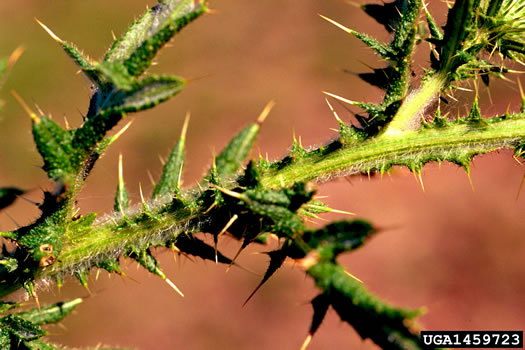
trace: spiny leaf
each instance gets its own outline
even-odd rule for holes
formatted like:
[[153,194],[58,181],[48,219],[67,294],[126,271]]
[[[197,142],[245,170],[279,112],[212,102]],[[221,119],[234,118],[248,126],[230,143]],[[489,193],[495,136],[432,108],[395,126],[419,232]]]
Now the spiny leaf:
[[52,323],[56,323],[60,321],[65,317],[71,313],[81,302],[82,304],[82,299],[78,298],[65,302],[61,302],[41,308],[41,309],[36,308],[29,311],[17,313],[17,316],[25,320],[37,325],[42,325]]
[[[24,341],[23,344],[26,347],[23,349],[32,350],[67,350],[66,348],[55,345],[45,342],[40,339],[35,339],[37,340],[28,341]],[[107,348],[103,348],[97,347],[97,350],[102,350]]]
[[153,274],[157,275],[165,281],[180,295],[184,298],[184,295],[166,276],[162,270],[161,270],[157,261],[149,249],[138,249],[132,246],[127,248],[128,256],[136,261],[147,270]]
[[17,93],[13,91],[13,95],[31,118],[32,124],[33,137],[38,150],[44,161],[43,168],[51,179],[58,180],[68,183],[74,175],[76,169],[76,165],[72,159],[74,152],[72,144],[72,133],[68,131],[64,130],[48,117],[42,116],[37,116],[27,105],[24,101]]
[[129,202],[129,197],[127,189],[126,189],[123,177],[122,155],[120,153],[119,157],[119,161],[118,182],[117,189],[115,197],[114,206],[114,210],[124,215],[124,211],[128,208]]
[[100,78],[95,68],[95,63],[93,62],[78,49],[74,45],[67,42],[61,39],[56,35],[45,25],[37,19],[35,18],[37,22],[56,42],[60,44],[66,53],[79,67],[86,76],[96,83],[100,83]]
[[18,340],[33,340],[45,335],[46,333],[36,325],[31,322],[24,319],[18,316],[12,314],[4,317],[0,318],[0,327],[5,328],[12,335]]
[[98,83],[99,87],[102,91],[101,97],[102,96],[104,100],[111,98],[112,91],[118,90],[129,91],[134,89],[134,85],[137,81],[137,79],[129,74],[126,68],[120,62],[99,62],[96,66],[97,75],[99,76]]
[[328,260],[334,260],[340,253],[356,249],[363,245],[368,238],[376,231],[370,223],[362,220],[354,220],[352,221],[340,221],[332,223],[318,230],[305,232],[303,239],[308,246],[314,249],[322,250],[321,257]]
[[73,144],[76,150],[77,162],[81,163],[85,159],[90,156],[93,150],[96,146],[103,138],[107,131],[113,128],[123,117],[125,113],[134,112],[150,108],[166,100],[181,91],[185,84],[185,80],[181,78],[169,76],[150,76],[138,82],[134,83],[132,90],[128,91],[115,91],[111,96],[106,98],[97,108],[93,107],[94,112],[92,117],[87,119],[82,127],[74,131]]
[[337,22],[327,17],[320,15],[323,19],[333,24],[344,31],[354,36],[372,49],[384,59],[388,60],[392,58],[395,54],[388,45],[384,44],[369,36],[348,28]]
[[[159,1],[159,4],[148,10],[137,20],[132,24],[120,38],[116,40],[106,54],[104,60],[111,62],[116,61],[125,62],[130,60],[131,56],[137,55],[137,52],[148,51],[147,56],[151,59],[163,45],[178,31],[197,16],[206,10],[205,3],[195,6],[192,0],[171,0],[169,1]],[[148,48],[148,40],[151,47]]]
[[131,53],[129,48],[125,49],[129,55],[123,62],[130,74],[134,76],[139,76],[150,66],[153,59],[161,48],[178,32],[184,27],[204,13],[207,9],[204,3],[198,5],[194,5],[193,0],[175,0],[177,1],[163,2],[150,10],[156,12],[155,17],[152,21],[150,26],[146,31],[142,27],[142,33],[138,33],[142,40]]
[[120,275],[124,274],[123,273],[120,267],[120,265],[118,259],[114,260],[107,260],[99,262],[95,265],[99,268],[104,269],[108,272],[111,273],[116,273]]
[[101,105],[101,114],[108,114],[117,115],[132,112],[136,112],[150,108],[160,103],[165,101],[182,90],[186,83],[184,79],[173,76],[149,76],[132,85],[129,92],[121,93],[116,93],[109,98],[105,104]]
[[483,122],[483,120],[481,116],[481,114],[478,103],[478,99],[476,98],[475,98],[469,114],[467,117],[467,121],[474,123],[479,123]]
[[147,270],[152,273],[164,279],[166,278],[166,275],[162,272],[156,259],[154,258],[149,249],[138,249],[135,247],[129,247],[128,250],[129,251],[128,256],[137,262]]
[[439,70],[443,72],[453,72],[457,65],[456,61],[458,61],[457,54],[461,50],[464,40],[469,33],[469,28],[473,19],[474,12],[473,9],[473,0],[464,0],[462,1],[456,1],[453,7],[449,12],[446,26],[444,28],[444,34],[443,39],[438,46],[440,55],[439,59],[440,63]]
[[38,150],[44,161],[43,168],[51,179],[64,181],[66,183],[70,182],[77,169],[77,165],[73,163],[71,157],[74,152],[72,145],[72,134],[68,131],[64,130],[53,121],[45,116],[33,121],[33,136]]
[[426,16],[427,22],[431,37],[435,42],[441,41],[443,39],[443,35],[439,27],[428,10],[426,10]]
[[343,267],[333,263],[317,263],[307,270],[308,274],[315,279],[317,287],[330,296],[330,303],[341,319],[352,325],[363,339],[370,338],[378,345],[385,349],[422,349],[423,345],[418,335],[411,331],[412,319],[420,315],[422,310],[408,310],[396,308],[385,303],[368,292],[361,282],[347,274]]
[[167,161],[164,166],[160,181],[154,188],[152,199],[155,199],[167,195],[173,196],[176,192],[180,191],[181,185],[181,179],[184,162],[184,150],[186,134],[189,120],[189,115],[187,115],[184,123],[179,141],[173,149]]
[[[222,150],[220,154],[216,157],[214,162],[217,175],[220,179],[225,179],[235,174],[239,169],[251,150],[259,131],[261,123],[263,122],[275,104],[271,101],[264,109],[258,118],[257,122],[250,125],[239,132],[236,136],[232,138],[228,145]],[[207,176],[211,178],[211,171]]]
[[353,101],[342,97],[325,91],[323,91],[323,93],[340,101],[360,108],[367,112],[371,117],[376,117],[380,115],[384,112],[385,108],[383,106],[376,104],[372,103],[368,103]]
[[85,270],[78,271],[74,273],[75,277],[78,279],[82,286],[88,289],[88,281],[89,271],[84,269]]
[[407,0],[405,1],[400,1],[400,6],[396,9],[398,14],[402,19],[395,29],[395,34],[391,46],[392,50],[397,53],[395,60],[398,63],[403,61],[405,57],[409,56],[412,54],[417,25],[418,20],[422,4],[422,0]]

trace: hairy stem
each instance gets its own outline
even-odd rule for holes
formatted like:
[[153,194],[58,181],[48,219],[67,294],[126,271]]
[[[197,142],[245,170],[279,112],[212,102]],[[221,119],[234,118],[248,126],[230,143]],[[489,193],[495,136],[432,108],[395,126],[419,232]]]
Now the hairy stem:
[[[500,117],[489,119],[487,123],[475,124],[463,121],[441,128],[435,127],[418,131],[405,131],[402,138],[385,134],[358,144],[346,145],[330,152],[317,149],[279,169],[270,168],[262,174],[261,182],[265,187],[276,188],[288,187],[299,181],[325,181],[336,175],[364,173],[375,171],[383,172],[395,165],[404,165],[415,171],[419,171],[427,162],[448,160],[467,168],[473,156],[506,147],[515,147],[525,139],[522,132],[525,128],[525,114],[521,113],[509,118]],[[117,259],[127,245],[132,244],[140,247],[142,243],[154,242],[160,246],[180,232],[199,232],[199,222],[205,220],[203,212],[207,208],[184,208],[169,213],[165,212],[147,215],[140,211],[136,212],[135,217],[131,214],[125,219],[108,218],[86,230],[68,230],[63,250],[57,262],[47,268],[41,270],[40,277],[65,275],[90,266],[109,258]],[[0,296],[4,296],[22,286],[2,285]],[[131,225],[122,224],[128,219],[135,223]],[[330,145],[325,149],[330,151]]]
[[436,74],[425,80],[420,88],[407,96],[404,102],[399,109],[391,123],[388,126],[385,132],[386,135],[391,136],[403,134],[406,130],[414,130],[417,126],[423,115],[425,108],[436,99],[443,88],[447,79],[440,74]]
[[433,161],[440,161],[447,160],[466,167],[473,156],[489,152],[500,148],[516,146],[517,142],[524,139],[523,131],[525,127],[525,114],[518,114],[515,118],[507,119],[502,117],[489,119],[487,124],[481,125],[473,125],[465,122],[451,125],[444,128],[423,129],[419,131],[405,131],[402,138],[388,134],[384,134],[361,143],[339,148],[327,154],[320,149],[309,152],[305,157],[296,160],[281,169],[271,169],[262,176],[262,185],[274,188],[289,186],[295,182],[316,180],[322,182],[341,174],[349,175],[374,171],[387,171],[392,165],[406,165],[412,170],[419,171],[426,162]]

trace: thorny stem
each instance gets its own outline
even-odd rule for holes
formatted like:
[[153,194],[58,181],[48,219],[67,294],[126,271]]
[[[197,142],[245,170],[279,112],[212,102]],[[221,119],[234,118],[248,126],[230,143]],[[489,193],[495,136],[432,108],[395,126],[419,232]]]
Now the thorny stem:
[[[452,125],[443,129],[430,129],[418,131],[404,131],[402,139],[389,134],[384,134],[353,146],[344,147],[327,154],[313,151],[307,156],[294,162],[281,170],[270,170],[262,176],[262,185],[274,188],[289,186],[298,181],[309,181],[313,180],[322,182],[341,174],[349,175],[374,171],[386,171],[393,165],[406,165],[413,170],[418,170],[422,167],[417,160],[425,162],[433,160],[437,161],[448,160],[467,167],[469,154],[483,154],[499,148],[515,146],[516,142],[523,139],[522,131],[525,126],[525,114],[517,114],[521,118],[503,119],[489,119],[489,124],[485,126],[475,126],[467,124]],[[467,157],[461,160],[461,156]]]
[[[467,123],[452,125],[443,129],[435,128],[416,131],[404,131],[402,139],[384,134],[361,144],[344,147],[327,154],[322,155],[313,151],[307,156],[279,170],[269,170],[262,174],[261,182],[265,187],[278,188],[289,186],[299,181],[325,181],[338,174],[344,173],[349,175],[377,170],[382,172],[387,170],[393,165],[405,165],[419,172],[421,164],[432,160],[450,160],[467,167],[472,154],[481,154],[501,148],[515,146],[523,137],[521,130],[525,130],[525,114],[519,114],[510,119],[498,118],[489,119],[490,123],[484,126],[473,126]],[[192,211],[185,208],[175,212],[157,217],[146,217],[140,224],[115,230],[120,225],[111,218],[107,218],[87,231],[67,233],[67,240],[59,260],[51,266],[42,270],[39,277],[59,276],[71,273],[80,266],[87,266],[94,262],[111,257],[118,258],[127,244],[156,241],[160,242],[181,232],[196,232],[200,229],[197,224],[205,209],[196,209]],[[2,285],[1,297],[16,289],[11,286]],[[148,232],[155,232],[155,237],[146,237]]]

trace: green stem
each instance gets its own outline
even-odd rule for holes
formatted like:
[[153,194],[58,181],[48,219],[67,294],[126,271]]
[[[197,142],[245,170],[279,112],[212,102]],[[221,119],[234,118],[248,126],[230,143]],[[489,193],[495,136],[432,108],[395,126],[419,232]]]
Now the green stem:
[[[271,168],[262,173],[261,184],[267,188],[277,188],[288,187],[297,182],[314,180],[325,181],[337,175],[363,173],[374,171],[384,172],[394,165],[404,165],[415,171],[419,171],[427,162],[448,160],[467,168],[473,156],[503,148],[516,147],[525,141],[525,112],[509,118],[501,117],[494,118],[478,123],[461,120],[442,128],[435,127],[425,128],[419,131],[405,131],[402,138],[384,134],[358,144],[341,145],[339,141],[334,141],[333,145],[340,146],[317,149],[306,154],[279,169]],[[87,229],[77,230],[69,230],[60,255],[54,264],[41,270],[38,277],[58,277],[94,266],[99,262],[120,256],[127,245],[131,244],[139,248],[152,242],[154,246],[164,244],[182,231],[190,233],[200,231],[199,223],[205,220],[204,213],[206,208],[182,209],[171,212],[158,212],[152,207],[150,216],[140,211],[135,214],[128,214],[127,218],[119,220],[111,217]],[[0,298],[22,286],[18,284],[0,285]],[[126,226],[125,221],[134,223]]]
[[397,112],[396,115],[388,126],[384,134],[390,136],[395,136],[403,134],[406,130],[413,130],[419,127],[419,123],[423,115],[425,108],[436,99],[446,83],[446,79],[440,74],[436,74],[426,79],[419,89],[409,94]]
[[412,170],[419,171],[423,165],[430,161],[441,161],[446,160],[467,167],[472,157],[479,154],[483,154],[500,148],[515,147],[517,143],[525,139],[525,114],[521,113],[510,119],[506,119],[502,117],[489,119],[487,124],[474,125],[466,122],[453,124],[444,128],[433,128],[416,131],[405,131],[402,138],[384,134],[359,144],[352,144],[335,150],[330,153],[324,153],[319,149],[311,152],[281,169],[269,169],[262,177],[261,182],[266,187],[276,188],[289,186],[296,182],[313,180],[321,182],[329,180],[338,174],[351,175],[359,173],[368,173],[372,171],[386,171],[393,165],[406,165]]

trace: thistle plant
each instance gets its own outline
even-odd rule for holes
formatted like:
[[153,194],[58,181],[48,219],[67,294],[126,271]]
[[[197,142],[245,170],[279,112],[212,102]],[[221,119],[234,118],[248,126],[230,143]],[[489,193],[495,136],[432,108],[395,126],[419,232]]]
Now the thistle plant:
[[[23,288],[38,304],[36,310],[22,311],[19,303],[5,302],[1,305],[0,342],[3,348],[60,349],[42,339],[47,333],[39,326],[60,321],[79,303],[79,299],[47,306],[38,303],[39,281],[50,281],[61,287],[67,276],[73,275],[87,288],[89,271],[96,269],[119,275],[125,274],[120,265],[123,258],[131,258],[148,271],[169,283],[179,294],[184,295],[165,275],[151,250],[159,247],[231,266],[245,248],[277,239],[280,248],[266,252],[270,260],[264,276],[245,302],[288,260],[294,260],[314,282],[320,293],[312,300],[313,314],[305,349],[331,308],[363,338],[368,338],[384,349],[422,349],[417,320],[423,309],[412,310],[391,305],[368,291],[366,286],[337,262],[340,255],[359,248],[381,230],[372,223],[361,219],[332,222],[320,228],[310,227],[304,220],[335,211],[315,197],[315,190],[309,183],[327,181],[336,177],[388,172],[394,166],[406,167],[418,177],[427,163],[449,161],[469,171],[473,157],[497,150],[511,148],[518,160],[525,151],[525,97],[516,103],[520,112],[494,116],[483,115],[476,96],[467,115],[449,119],[434,107],[441,97],[452,95],[466,84],[486,84],[515,71],[525,58],[525,3],[521,0],[457,1],[449,8],[445,26],[440,27],[421,0],[401,0],[381,5],[363,5],[363,10],[392,33],[389,42],[382,42],[327,17],[323,18],[360,40],[378,55],[382,66],[360,77],[385,91],[380,103],[359,102],[327,92],[327,102],[339,125],[339,138],[306,149],[295,139],[288,155],[276,161],[249,158],[254,142],[273,104],[269,104],[255,121],[244,128],[219,152],[198,185],[182,188],[188,118],[150,196],[141,192],[142,203],[130,203],[120,158],[113,212],[103,215],[95,213],[78,215],[77,199],[97,161],[129,127],[129,123],[110,133],[127,115],[152,108],[176,95],[184,89],[188,80],[178,76],[150,74],[148,70],[159,51],[182,29],[208,11],[208,1],[178,0],[160,0],[142,15],[116,40],[100,60],[94,60],[39,22],[94,86],[81,127],[65,130],[43,112],[36,112],[24,100],[22,91],[13,94],[31,118],[34,142],[43,162],[42,168],[54,185],[53,189],[44,191],[38,218],[30,224],[1,234],[5,241],[0,262],[0,296],[5,297]],[[415,50],[426,44],[431,45],[429,65],[421,77],[411,76]],[[238,254],[230,258],[218,251],[218,241],[226,234],[242,242]],[[331,105],[335,100],[360,109],[353,124],[343,122]],[[0,208],[5,208],[25,191],[7,185],[0,190]],[[200,232],[210,235],[215,243],[210,245],[195,235]]]

